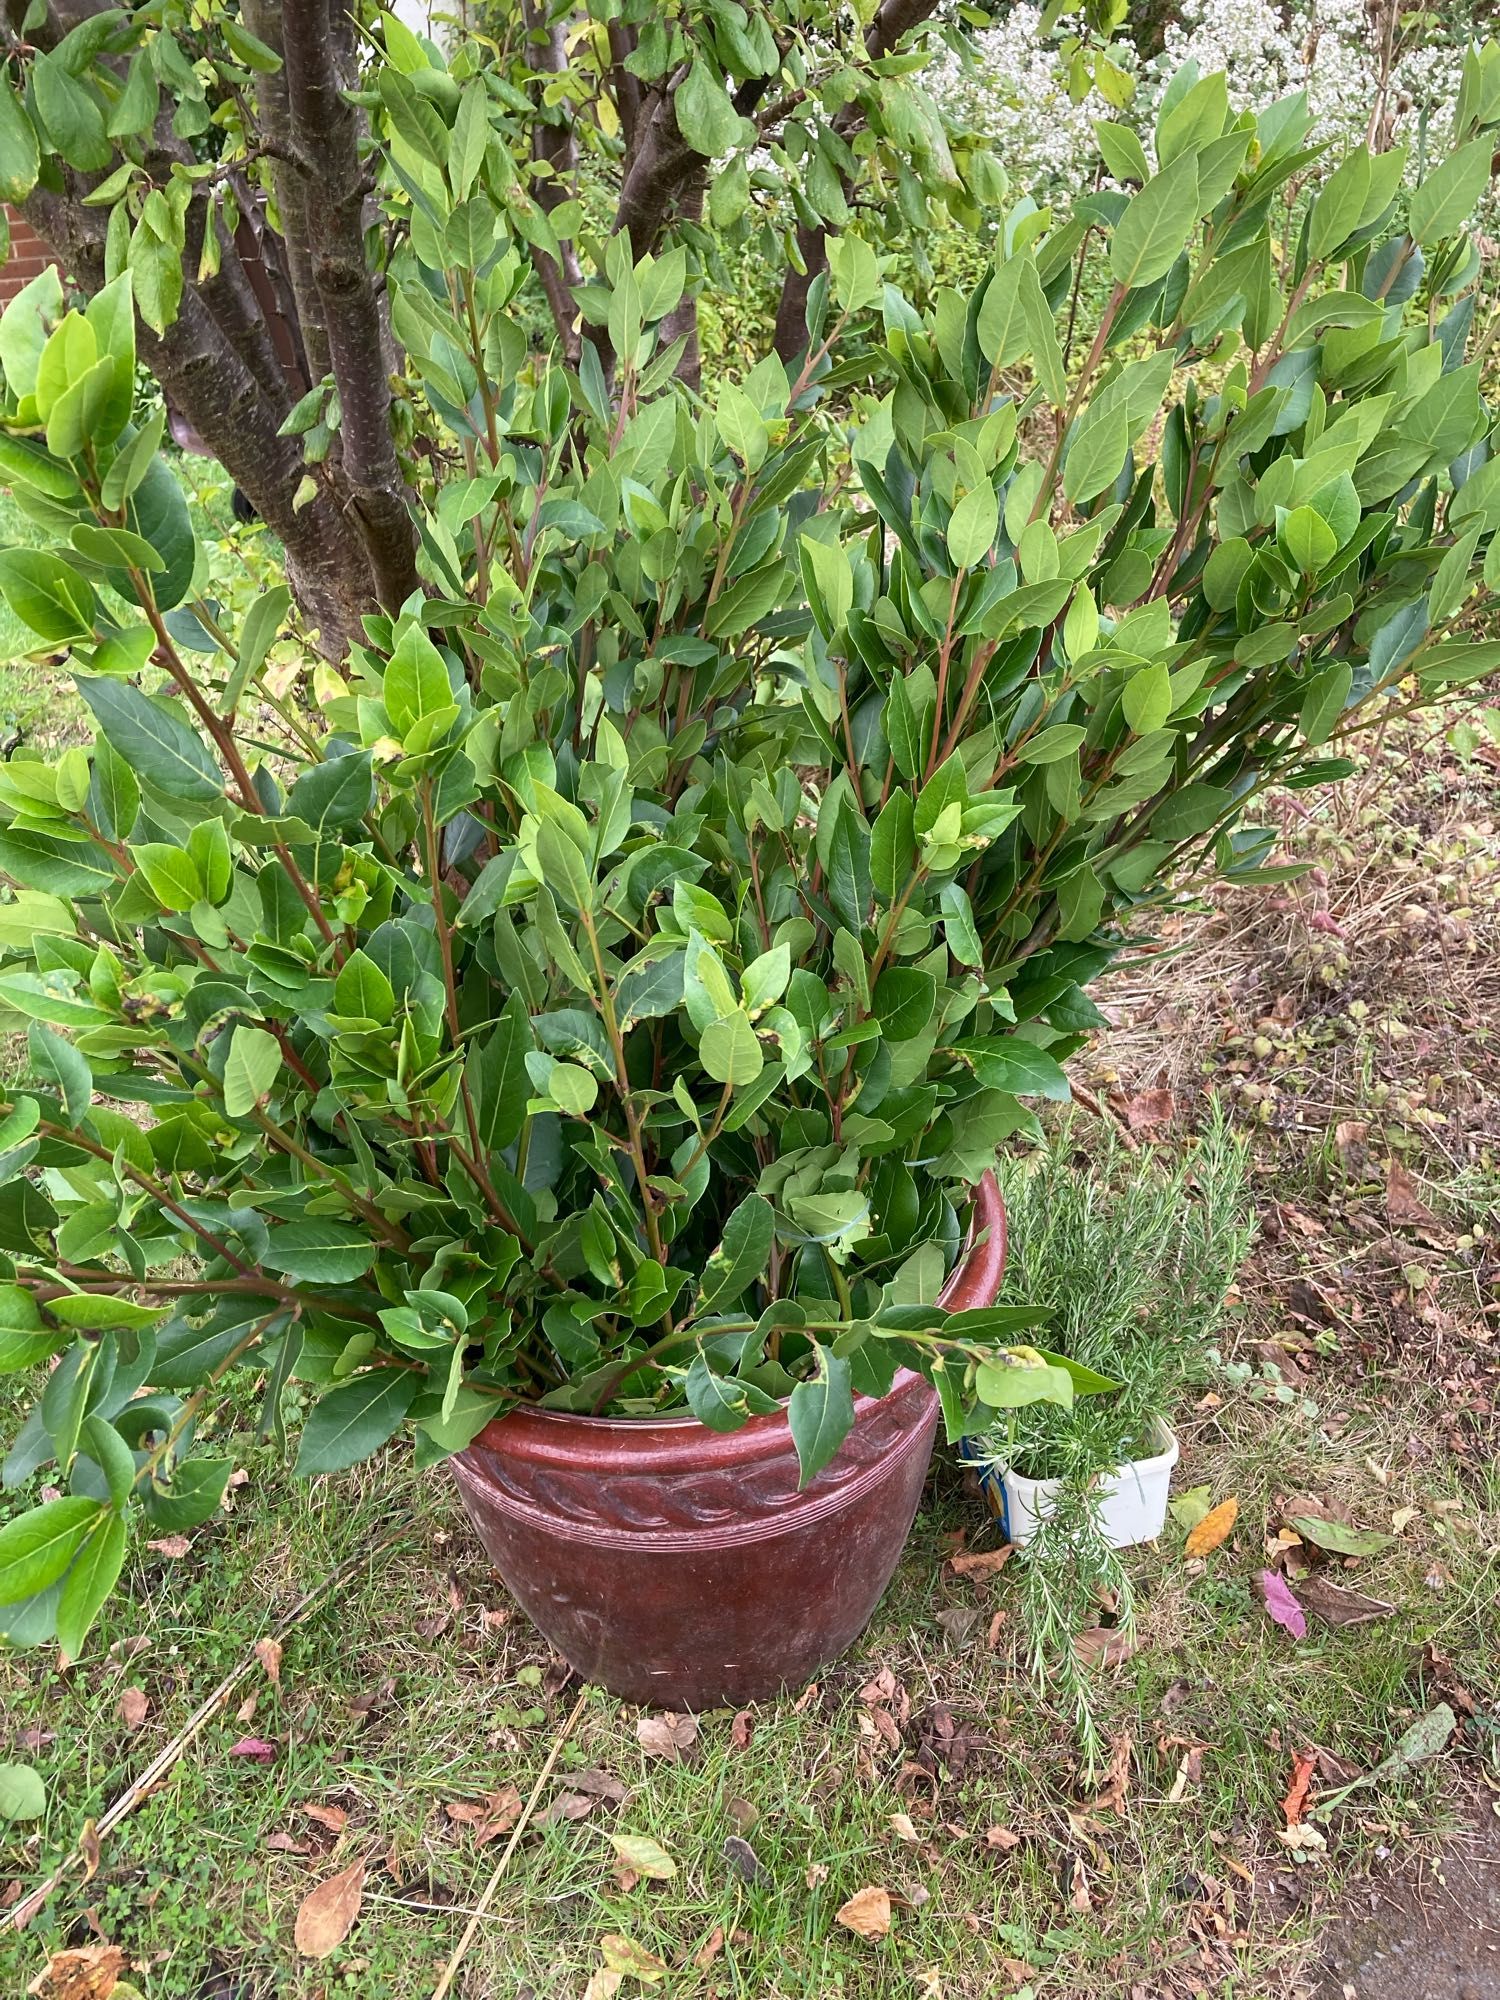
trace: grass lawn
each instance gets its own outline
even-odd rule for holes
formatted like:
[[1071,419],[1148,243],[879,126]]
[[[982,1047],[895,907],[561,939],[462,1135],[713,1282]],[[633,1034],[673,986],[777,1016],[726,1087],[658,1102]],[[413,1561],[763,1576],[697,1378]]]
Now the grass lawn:
[[[470,2000],[628,1995],[1081,2000],[1210,1994],[1262,2000],[1308,1992],[1319,1927],[1367,1868],[1425,1869],[1479,1788],[1500,1786],[1494,1678],[1500,1481],[1494,1450],[1500,1173],[1500,762],[1481,735],[1478,746],[1401,738],[1315,818],[1286,802],[1287,848],[1318,867],[1305,881],[1173,920],[1179,957],[1115,975],[1099,992],[1113,1025],[1078,1074],[1143,1145],[1177,1146],[1219,1087],[1252,1139],[1260,1233],[1223,1349],[1176,1418],[1184,1455],[1175,1483],[1240,1503],[1228,1542],[1190,1560],[1179,1525],[1129,1559],[1140,1603],[1135,1652],[1098,1670],[1096,1697],[1110,1768],[1083,1768],[1065,1703],[1026,1677],[1013,1569],[961,1578],[948,1559],[995,1537],[956,1467],[939,1460],[897,1580],[860,1647],[799,1698],[699,1719],[697,1737],[674,1759],[640,1740],[641,1712],[591,1692],[452,1988]],[[0,1993],[18,1995],[58,1949],[109,1940],[123,1947],[149,2000],[426,2000],[473,1910],[578,1692],[485,1566],[442,1473],[419,1476],[399,1452],[341,1482],[295,1487],[271,1449],[251,1449],[249,1477],[206,1529],[135,1552],[118,1600],[75,1665],[28,1653],[0,1660],[0,1754],[37,1764],[50,1790],[46,1820],[0,1831],[0,1908],[13,1907],[61,1861],[228,1671],[252,1668],[161,1784],[65,1883],[22,1936],[0,1932]],[[1293,1640],[1267,1618],[1252,1585],[1299,1495],[1391,1541],[1337,1577],[1390,1609]],[[1450,1750],[1371,1784],[1289,1843],[1284,1805],[1299,1752],[1314,1752],[1313,1795],[1379,1764],[1415,1717],[1444,1699],[1461,1711]],[[315,1884],[363,1859],[368,1869],[359,1921],[326,1961],[298,1955],[296,1909]],[[845,1901],[870,1886],[890,1892],[890,1932],[867,1939],[836,1920]],[[611,1835],[654,1839],[676,1871],[658,1881],[621,1862]],[[345,1564],[348,1575],[274,1650],[261,1646],[300,1598]]]

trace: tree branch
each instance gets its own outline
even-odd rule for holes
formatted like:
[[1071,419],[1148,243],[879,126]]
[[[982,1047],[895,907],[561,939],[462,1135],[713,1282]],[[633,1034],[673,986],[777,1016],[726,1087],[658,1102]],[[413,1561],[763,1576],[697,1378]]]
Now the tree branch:
[[[570,197],[570,181],[578,165],[577,141],[567,114],[557,118],[543,109],[544,78],[562,74],[568,67],[563,20],[548,23],[547,0],[524,0],[523,11],[529,67],[536,80],[533,93],[537,108],[531,138],[532,160],[547,170],[535,179],[534,190],[539,205],[550,215]],[[575,364],[582,344],[573,289],[584,282],[581,267],[572,240],[560,241],[561,264],[535,245],[531,247],[532,259],[567,359]]]
[[366,172],[359,153],[357,113],[346,97],[341,62],[348,52],[343,11],[328,0],[303,0],[282,10],[283,53],[292,149],[302,173],[308,261],[322,312],[341,409],[341,471],[368,543],[378,598],[394,611],[419,586],[413,526],[390,426],[391,397],[385,332],[379,294],[367,265],[364,240]]

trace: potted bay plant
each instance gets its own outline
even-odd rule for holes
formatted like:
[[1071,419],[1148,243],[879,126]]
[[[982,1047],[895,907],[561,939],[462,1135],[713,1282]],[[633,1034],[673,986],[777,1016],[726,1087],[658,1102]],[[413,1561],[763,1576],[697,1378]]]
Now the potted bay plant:
[[[574,254],[544,146],[529,153],[548,204],[517,190],[515,89],[467,42],[451,59],[390,22],[359,76],[327,79],[301,11],[252,9],[230,44],[277,129],[256,170],[306,176],[356,127],[359,174],[274,213],[287,232],[343,229],[289,284],[322,287],[301,350],[316,379],[280,427],[301,484],[278,515],[290,577],[235,620],[214,599],[153,418],[134,410],[136,346],[213,427],[213,383],[275,400],[272,362],[209,376],[179,365],[230,323],[238,279],[182,281],[182,219],[229,198],[231,178],[135,137],[132,44],[157,24],[111,14],[48,54],[9,113],[42,120],[65,164],[20,161],[76,243],[85,303],[39,279],[0,318],[0,465],[40,544],[0,555],[0,590],[42,648],[65,657],[92,722],[87,742],[0,765],[0,1009],[24,1042],[0,1111],[1,1366],[34,1372],[38,1397],[5,1462],[18,1509],[0,1530],[0,1627],[77,1655],[125,1560],[132,1525],[185,1532],[214,1514],[232,1468],[204,1417],[233,1388],[277,1431],[293,1381],[313,1400],[294,1448],[303,1474],[335,1475],[406,1433],[422,1466],[447,1463],[515,1594],[580,1671],[636,1699],[739,1701],[805,1675],[855,1637],[897,1559],[936,1422],[955,1443],[1009,1409],[1099,1386],[1048,1345],[1031,1304],[996,1304],[1005,1233],[990,1167],[1098,1018],[1085,991],[1152,907],[1209,876],[1275,878],[1261,794],[1343,775],[1342,740],[1490,671],[1498,654],[1453,632],[1487,566],[1500,489],[1468,336],[1476,257],[1465,231],[1500,119],[1500,49],[1470,54],[1451,158],[1401,203],[1399,159],[1358,148],[1284,214],[1319,159],[1301,100],[1235,113],[1220,78],[1174,80],[1148,153],[1124,124],[1100,136],[1115,181],[1061,220],[988,187],[996,257],[974,289],[913,295],[833,195],[857,159],[842,136],[806,186],[826,207],[774,352],[701,388],[686,311],[717,269],[697,226],[641,217]],[[620,80],[671,73],[683,113],[663,139],[664,84],[613,145],[673,144],[679,170],[761,143],[731,63],[798,64],[775,40],[676,59],[665,29]],[[374,594],[352,624],[303,517],[358,536]],[[880,10],[829,117],[897,91]],[[532,352],[520,324],[530,270],[571,299],[551,351]],[[387,310],[406,376],[358,338]],[[229,240],[213,207],[202,257]]]

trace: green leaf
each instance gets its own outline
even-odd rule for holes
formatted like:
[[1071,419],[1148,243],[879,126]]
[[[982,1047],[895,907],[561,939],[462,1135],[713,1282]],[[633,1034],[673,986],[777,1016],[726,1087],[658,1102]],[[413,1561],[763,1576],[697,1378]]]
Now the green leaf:
[[170,1485],[164,1488],[154,1483],[147,1491],[144,1503],[148,1517],[154,1526],[166,1532],[184,1532],[209,1520],[219,1507],[232,1468],[229,1460],[196,1459],[173,1467]]
[[45,1814],[47,1804],[45,1786],[38,1772],[30,1765],[0,1763],[0,1820],[15,1821],[37,1819]]
[[4,88],[0,88],[0,201],[13,205],[23,202],[36,185],[40,167],[40,150],[35,130],[21,100],[10,87],[8,77]]
[[223,796],[223,785],[207,746],[175,707],[146,695],[126,681],[78,676],[77,686],[110,744],[136,773],[169,797],[206,802]]
[[519,994],[512,994],[491,1034],[481,1043],[471,1045],[466,1061],[466,1075],[476,1103],[480,1142],[490,1152],[503,1151],[518,1138],[524,1124],[530,1091],[524,1055],[535,1046],[529,1019]]
[[400,636],[383,677],[384,704],[396,735],[404,738],[416,723],[453,705],[453,692],[445,660],[420,625],[410,624]]
[[1312,207],[1308,233],[1308,254],[1314,260],[1323,261],[1359,228],[1370,188],[1372,159],[1368,146],[1359,145],[1348,155],[1330,177]]
[[53,552],[29,549],[0,550],[0,589],[13,613],[38,636],[55,645],[67,645],[92,637],[96,604],[92,590],[79,572]]
[[870,868],[875,893],[886,907],[893,905],[906,887],[916,862],[913,803],[910,793],[903,788],[896,788],[871,829]]
[[1191,150],[1180,155],[1131,199],[1114,231],[1110,246],[1110,271],[1117,282],[1129,290],[1149,285],[1163,278],[1186,246],[1198,216],[1197,158]]
[[122,1568],[126,1547],[126,1524],[118,1512],[113,1511],[87,1536],[64,1580],[57,1610],[57,1638],[62,1649],[73,1661],[79,1658],[86,1637]]
[[36,106],[54,149],[69,165],[83,172],[99,172],[111,163],[114,151],[106,134],[103,111],[95,95],[66,67],[64,51],[59,49],[36,60],[31,67],[31,80]]
[[24,887],[63,897],[98,895],[118,881],[119,870],[107,852],[95,843],[70,841],[15,826],[0,832],[0,870]]
[[352,1282],[369,1269],[375,1258],[375,1247],[364,1228],[355,1224],[315,1218],[285,1223],[273,1230],[261,1260],[267,1267],[297,1282],[335,1284]]
[[701,1351],[691,1364],[684,1382],[684,1392],[692,1413],[708,1428],[720,1432],[737,1431],[753,1414],[764,1414],[778,1407],[774,1398],[739,1378],[715,1373]]
[[710,1023],[702,1032],[699,1050],[700,1061],[706,1074],[715,1081],[737,1087],[744,1087],[754,1082],[762,1070],[764,1057],[752,1023],[745,1009],[740,1007]]
[[937,1000],[937,983],[932,974],[915,967],[891,967],[882,972],[876,983],[872,998],[872,1011],[880,1023],[882,1033],[889,1042],[911,1041],[924,1033],[933,1017]]
[[725,1310],[765,1273],[774,1237],[775,1219],[771,1203],[756,1193],[744,1198],[726,1223],[721,1242],[709,1258],[703,1270],[694,1317]]
[[1018,1409],[1042,1402],[1070,1408],[1073,1400],[1073,1382],[1066,1368],[1033,1361],[981,1362],[976,1371],[976,1391],[981,1401],[992,1409]]
[[1372,1555],[1390,1545],[1394,1538],[1389,1534],[1371,1530],[1361,1530],[1343,1522],[1310,1515],[1288,1516],[1288,1525],[1304,1540],[1332,1553],[1343,1556],[1356,1557]]
[[363,949],[357,949],[349,955],[340,971],[334,987],[334,1010],[344,1017],[370,1020],[382,1025],[392,1021],[395,1010],[395,992],[388,977]]
[[1121,181],[1133,180],[1144,184],[1150,177],[1150,166],[1141,140],[1131,126],[1111,121],[1095,122],[1094,132],[1107,169],[1114,178]]
[[224,1069],[224,1107],[227,1117],[236,1118],[248,1116],[271,1090],[282,1070],[283,1060],[281,1046],[275,1036],[264,1030],[242,1023],[234,1028]]
[[987,1088],[1004,1091],[1014,1095],[1037,1095],[1064,1102],[1071,1096],[1066,1075],[1054,1059],[1033,1043],[1018,1036],[979,1038],[956,1045],[956,1051],[970,1064],[978,1081]]
[[1071,428],[1063,468],[1063,485],[1066,496],[1075,504],[1084,504],[1114,485],[1125,463],[1130,441],[1128,413],[1122,401],[1096,399]]
[[181,848],[167,843],[145,843],[131,850],[131,855],[147,887],[163,909],[172,912],[186,912],[204,897],[204,883],[191,855]]
[[986,482],[965,493],[954,509],[947,528],[947,542],[950,555],[957,568],[966,569],[978,564],[992,548],[999,525],[999,502],[993,487]]
[[1490,138],[1479,138],[1462,147],[1412,188],[1409,210],[1409,228],[1413,239],[1424,248],[1454,234],[1469,220],[1489,184],[1493,146]]
[[1279,544],[1305,577],[1316,577],[1338,552],[1339,541],[1335,532],[1315,509],[1304,505],[1291,510],[1282,521],[1278,535]]
[[1154,837],[1175,843],[1205,831],[1218,820],[1231,804],[1231,795],[1226,789],[1201,782],[1192,782],[1166,799],[1152,817],[1151,826]]
[[33,1019],[28,1027],[28,1044],[33,1074],[57,1089],[62,1099],[68,1122],[76,1127],[88,1112],[93,1092],[93,1076],[88,1062],[71,1043],[40,1022]]
[[48,1302],[47,1313],[69,1328],[92,1331],[123,1330],[132,1331],[159,1324],[166,1316],[167,1308],[148,1305],[112,1294],[90,1293],[63,1294]]
[[1352,687],[1353,669],[1348,661],[1337,661],[1324,669],[1309,682],[1299,718],[1299,726],[1306,742],[1313,747],[1327,741],[1344,710]]
[[99,1501],[81,1496],[65,1496],[24,1513],[0,1528],[0,1604],[10,1604],[41,1592],[64,1575],[87,1529],[103,1510]]
[[680,133],[694,151],[711,159],[729,152],[739,140],[740,119],[723,84],[702,57],[694,57],[686,77],[671,99]]
[[788,1421],[800,1464],[799,1490],[806,1488],[819,1472],[830,1462],[853,1427],[855,1414],[849,1362],[821,1344],[813,1343],[816,1375],[796,1383],[788,1402]]
[[1158,660],[1136,670],[1127,681],[1122,692],[1122,708],[1127,724],[1136,736],[1146,736],[1162,728],[1171,712],[1172,696],[1170,673],[1165,661]]
[[365,1459],[385,1444],[400,1426],[413,1399],[420,1379],[416,1370],[383,1367],[360,1375],[324,1394],[311,1411],[303,1430],[295,1469],[297,1476],[306,1477],[339,1471]]
[[546,885],[565,900],[575,911],[586,913],[592,910],[594,899],[594,877],[588,861],[565,827],[556,819],[548,818],[541,821],[536,834],[536,856]]

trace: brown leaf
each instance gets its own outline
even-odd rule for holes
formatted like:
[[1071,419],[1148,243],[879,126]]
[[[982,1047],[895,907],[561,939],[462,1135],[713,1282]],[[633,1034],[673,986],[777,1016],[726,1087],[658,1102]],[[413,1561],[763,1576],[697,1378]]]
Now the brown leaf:
[[1341,1160],[1346,1167],[1362,1161],[1365,1150],[1365,1142],[1369,1127],[1366,1121],[1351,1120],[1338,1122],[1334,1129],[1334,1143]]
[[1124,1628],[1096,1626],[1078,1633],[1074,1640],[1075,1654],[1081,1664],[1088,1666],[1114,1667],[1122,1664],[1131,1657],[1135,1649],[1135,1643]]
[[248,1726],[253,1720],[259,1705],[259,1695],[253,1692],[241,1703],[236,1711],[236,1722],[243,1726]]
[[1324,1571],[1316,1570],[1298,1579],[1297,1597],[1304,1608],[1334,1627],[1366,1623],[1391,1614],[1395,1608],[1391,1603],[1333,1583]]
[[[523,1800],[515,1785],[505,1785],[481,1802],[447,1802],[444,1809],[450,1820],[473,1826],[476,1845],[482,1846],[511,1830],[520,1816]],[[586,1802],[584,1810],[590,1809]]]
[[1171,1091],[1163,1087],[1143,1092],[1125,1101],[1124,1107],[1126,1123],[1131,1132],[1138,1132],[1171,1122],[1175,1114],[1175,1101]]
[[91,1881],[98,1874],[102,1858],[96,1823],[93,1818],[85,1818],[79,1837],[78,1847],[85,1864],[84,1882]]
[[829,1870],[827,1864],[816,1862],[809,1865],[804,1874],[805,1883],[809,1891],[814,1890],[822,1885],[828,1878]]
[[725,1838],[722,1848],[724,1858],[734,1873],[747,1883],[753,1884],[767,1880],[767,1872],[754,1848],[741,1835],[733,1834]]
[[934,1621],[943,1632],[948,1647],[955,1651],[961,1651],[967,1647],[975,1635],[975,1630],[983,1613],[976,1606],[956,1606],[934,1613]]
[[558,1781],[573,1792],[583,1793],[608,1803],[625,1804],[631,1796],[628,1786],[613,1773],[599,1768],[586,1767],[578,1770],[559,1773]]
[[864,1938],[879,1938],[888,1935],[891,1925],[892,1906],[889,1891],[883,1887],[871,1886],[859,1890],[836,1911],[835,1922]]
[[255,1642],[253,1650],[267,1677],[273,1683],[279,1682],[283,1649],[281,1643],[270,1637],[263,1637]]
[[125,1972],[124,1952],[115,1944],[105,1943],[57,1953],[50,1958],[47,1967],[29,1986],[26,1992],[43,2000],[108,2000]]
[[646,1754],[675,1761],[680,1759],[683,1752],[695,1745],[699,1734],[697,1721],[690,1715],[667,1712],[662,1714],[640,1717],[636,1727],[637,1738]]
[[1239,1505],[1237,1498],[1231,1496],[1217,1505],[1195,1526],[1186,1539],[1185,1552],[1188,1557],[1195,1558],[1208,1554],[1224,1542],[1233,1528],[1238,1517]]
[[624,1980],[624,1973],[608,1967],[601,1967],[592,1973],[584,1990],[583,2000],[614,2000]]
[[311,1851],[309,1843],[283,1831],[276,1831],[267,1836],[265,1844],[268,1850],[306,1856]]
[[349,1815],[347,1809],[339,1806],[305,1802],[301,1808],[303,1814],[332,1833],[339,1834],[346,1827]]
[[1092,1910],[1092,1902],[1087,1875],[1082,1859],[1075,1855],[1072,1864],[1068,1902],[1070,1910],[1078,1914],[1086,1914]]
[[1396,1158],[1392,1158],[1388,1164],[1385,1191],[1387,1217],[1393,1227],[1406,1227],[1422,1230],[1441,1229],[1438,1219],[1418,1195],[1413,1178]]
[[537,1815],[534,1824],[540,1826],[577,1821],[588,1816],[602,1803],[597,1797],[578,1792],[563,1792],[556,1796],[542,1812]]
[[743,1750],[749,1747],[754,1729],[754,1716],[750,1710],[741,1710],[734,1715],[731,1724],[731,1744],[737,1750]]
[[1130,1783],[1132,1746],[1132,1739],[1129,1731],[1123,1731],[1111,1739],[1110,1755],[1101,1787],[1092,1803],[1095,1811],[1123,1811]]
[[347,1936],[360,1912],[366,1871],[366,1862],[361,1858],[339,1873],[322,1882],[309,1893],[298,1909],[295,1922],[294,1939],[297,1950],[304,1957],[319,1959],[327,1957]]
[[150,1699],[143,1689],[137,1686],[128,1686],[121,1693],[119,1706],[121,1719],[125,1727],[133,1733],[143,1725],[150,1711]]
[[189,1538],[182,1534],[173,1534],[147,1542],[148,1549],[170,1559],[179,1559],[187,1555],[191,1546]]
[[1291,1783],[1287,1794],[1281,1805],[1289,1828],[1300,1824],[1312,1778],[1317,1768],[1317,1753],[1309,1748],[1295,1753]]
[[876,1675],[860,1690],[859,1699],[867,1705],[887,1704],[895,1701],[898,1691],[898,1685],[890,1666],[883,1666]]
[[693,1963],[697,1969],[706,1969],[714,1963],[723,1951],[725,1940],[725,1933],[722,1925],[716,1926],[705,1943],[694,1956]]
[[958,1554],[950,1558],[947,1567],[959,1577],[984,1576],[997,1573],[1009,1560],[1014,1552],[1014,1545],[1007,1544],[997,1549],[979,1552]]
[[984,1841],[986,1848],[996,1852],[1009,1852],[1019,1846],[1021,1837],[1010,1829],[999,1825],[991,1825],[985,1830]]

